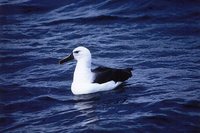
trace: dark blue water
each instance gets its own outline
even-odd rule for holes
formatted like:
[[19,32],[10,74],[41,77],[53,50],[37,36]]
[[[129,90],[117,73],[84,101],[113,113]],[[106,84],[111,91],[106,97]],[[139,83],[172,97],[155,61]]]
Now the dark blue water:
[[[0,5],[0,74],[0,132],[61,132],[65,133],[86,132],[149,132],[176,132],[195,133],[200,132],[200,0],[136,0],[107,0],[103,1],[83,0],[78,1],[70,0],[1,0]],[[72,94],[70,89],[75,63],[73,62],[63,65],[59,65],[58,61],[69,53],[76,47],[81,45],[86,46],[91,50],[94,63],[112,67],[133,67],[133,77],[128,80],[125,84],[116,90],[87,95],[75,96]]]

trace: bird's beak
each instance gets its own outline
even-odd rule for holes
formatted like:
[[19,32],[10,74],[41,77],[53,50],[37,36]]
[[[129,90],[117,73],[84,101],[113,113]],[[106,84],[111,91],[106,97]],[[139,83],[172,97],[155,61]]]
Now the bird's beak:
[[70,55],[59,61],[59,64],[64,64],[62,63],[68,62],[74,59],[73,53],[70,54]]

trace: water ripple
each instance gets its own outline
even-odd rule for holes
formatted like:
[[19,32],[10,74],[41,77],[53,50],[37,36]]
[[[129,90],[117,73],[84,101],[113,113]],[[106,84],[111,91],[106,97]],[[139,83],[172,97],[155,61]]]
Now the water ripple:
[[[33,0],[15,0],[11,1],[7,0],[2,0],[0,4],[0,31],[0,46],[1,44],[0,57],[1,62],[0,69],[1,76],[0,79],[0,108],[1,112],[0,123],[0,132],[110,132],[160,132],[164,131],[173,132],[199,132],[200,90],[200,80],[199,67],[200,47],[199,2],[195,0],[184,0],[180,2],[176,0],[167,1],[154,0],[132,1],[131,0],[119,1],[108,0],[102,1],[94,1],[82,0],[75,3],[71,0],[60,0],[56,2]],[[72,82],[75,62],[71,62],[61,66],[58,61],[70,53],[73,49],[80,45],[86,46],[91,50],[93,57],[93,66],[102,65],[121,68],[126,67],[133,67],[133,77],[116,89],[116,90],[87,95],[75,96],[71,93],[70,87]]]

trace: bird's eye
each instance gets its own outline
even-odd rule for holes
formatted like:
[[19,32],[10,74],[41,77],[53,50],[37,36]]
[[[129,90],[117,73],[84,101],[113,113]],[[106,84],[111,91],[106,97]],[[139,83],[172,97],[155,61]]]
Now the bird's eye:
[[76,54],[80,52],[78,51],[74,51],[75,54],[76,52]]

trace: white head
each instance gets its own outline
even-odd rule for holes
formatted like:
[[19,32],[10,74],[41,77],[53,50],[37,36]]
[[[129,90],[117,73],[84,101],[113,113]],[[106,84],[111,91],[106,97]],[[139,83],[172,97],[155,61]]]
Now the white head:
[[73,53],[74,59],[78,61],[83,60],[91,60],[91,54],[89,50],[90,49],[88,49],[85,47],[81,46],[76,48],[73,50]]
[[87,62],[91,62],[91,54],[89,50],[90,49],[85,48],[87,47],[80,46],[76,48],[75,48],[71,54],[60,61],[60,64],[62,64],[69,61],[73,59],[77,60],[78,62],[81,61]]

